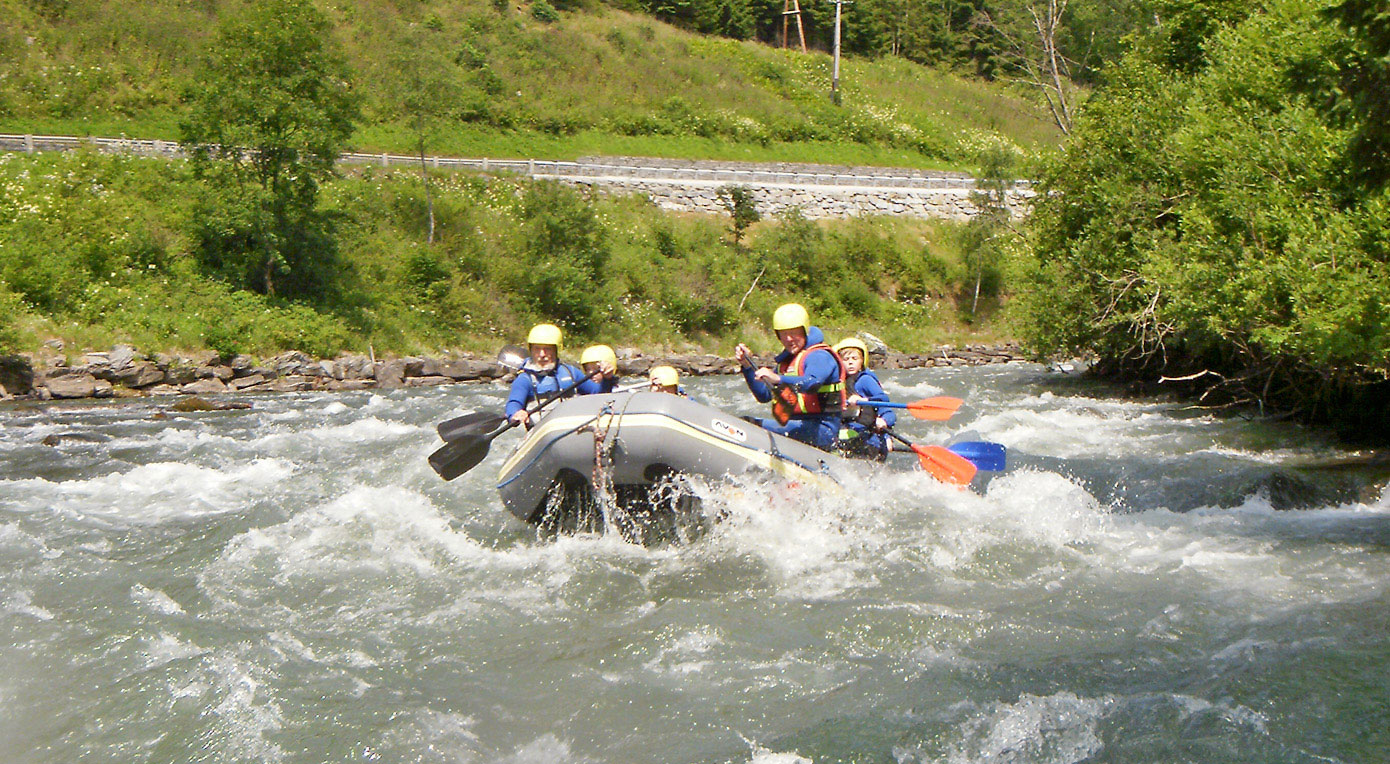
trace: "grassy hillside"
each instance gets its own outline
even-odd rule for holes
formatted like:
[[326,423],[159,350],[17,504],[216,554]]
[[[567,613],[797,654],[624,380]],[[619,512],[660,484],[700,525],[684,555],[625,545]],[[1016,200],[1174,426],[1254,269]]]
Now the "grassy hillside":
[[[355,0],[319,5],[332,22],[335,41],[352,67],[365,114],[353,143],[362,150],[414,151],[420,135],[401,106],[401,93],[412,87],[437,86],[436,116],[426,131],[429,151],[446,154],[564,158],[601,154],[970,167],[980,146],[1002,139],[1027,151],[1056,144],[1060,137],[1037,105],[1000,86],[932,70],[898,59],[846,59],[842,70],[843,107],[832,106],[828,97],[831,63],[828,56],[778,50],[755,43],[703,37],[604,6],[561,14],[550,24],[533,17],[532,6],[475,0],[448,3]],[[0,0],[0,126],[1,131],[177,138],[182,94],[196,71],[203,44],[235,2],[158,0],[136,4],[85,0]]]
[[[966,326],[963,311],[973,280],[959,257],[959,225],[884,217],[816,223],[794,216],[756,224],[742,244],[732,243],[726,219],[662,213],[641,197],[592,198],[565,186],[445,174],[436,177],[437,243],[424,244],[425,202],[418,174],[365,169],[324,186],[324,204],[338,220],[330,279],[314,299],[294,302],[236,289],[201,270],[194,251],[197,201],[207,193],[184,162],[81,153],[0,156],[0,348],[33,349],[48,338],[62,338],[69,348],[105,348],[120,340],[150,351],[205,348],[265,355],[292,348],[328,357],[343,350],[412,353],[458,348],[492,351],[503,341],[518,341],[532,322],[566,317],[575,341],[587,338],[648,347],[727,349],[739,339],[767,349],[775,342],[765,328],[770,311],[787,299],[803,300],[832,333],[867,328],[902,350],[924,350],[944,340],[996,340],[997,322]],[[982,319],[994,315],[997,299],[982,303]]]

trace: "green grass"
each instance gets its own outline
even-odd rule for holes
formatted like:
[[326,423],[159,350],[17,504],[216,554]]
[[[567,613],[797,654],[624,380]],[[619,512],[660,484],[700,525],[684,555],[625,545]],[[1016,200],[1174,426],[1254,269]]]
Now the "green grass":
[[[591,198],[568,187],[450,173],[435,174],[436,243],[426,245],[423,190],[416,172],[365,167],[323,187],[323,204],[339,217],[336,263],[315,297],[297,303],[240,290],[203,272],[190,234],[200,188],[184,162],[72,152],[0,156],[0,344],[32,351],[47,339],[61,338],[72,351],[129,342],[148,352],[205,349],[266,355],[293,348],[327,357],[341,351],[436,354],[453,348],[491,352],[542,319],[568,324],[574,345],[592,339],[650,349],[727,351],[739,340],[768,351],[776,343],[765,327],[772,310],[784,301],[802,301],[833,337],[868,329],[902,351],[927,351],[942,343],[989,342],[1009,333],[997,299],[988,299],[978,322],[968,322],[961,310],[971,282],[960,261],[960,224],[900,218],[871,218],[813,222],[792,217],[755,223],[742,245],[733,245],[725,218],[661,212],[639,196]],[[536,274],[556,271],[544,263],[552,256],[565,263],[587,255],[596,263],[592,272],[572,273],[537,290]],[[759,284],[739,307],[755,278]]]
[[[693,158],[969,168],[980,146],[1001,139],[1031,153],[1057,145],[1061,137],[1039,105],[1009,88],[915,65],[902,59],[845,59],[842,73],[843,107],[829,103],[830,57],[687,33],[654,20],[605,7],[562,14],[559,23],[545,24],[517,11],[498,13],[488,0],[426,5],[356,0],[321,7],[332,22],[336,41],[354,70],[365,114],[353,143],[364,151],[413,152],[416,141],[391,94],[404,58],[413,57],[428,70],[448,79],[446,113],[428,148],[438,154],[558,158],[619,154]],[[197,4],[158,0],[133,6],[88,0],[67,0],[63,14],[44,16],[23,0],[0,0],[0,15],[10,20],[0,31],[0,60],[10,61],[0,82],[0,131],[177,139],[181,93],[195,73],[202,44],[234,2],[218,0]]]

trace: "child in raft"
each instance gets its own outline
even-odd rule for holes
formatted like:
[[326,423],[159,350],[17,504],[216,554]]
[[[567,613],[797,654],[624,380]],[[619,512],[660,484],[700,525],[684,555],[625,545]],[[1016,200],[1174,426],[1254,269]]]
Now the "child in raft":
[[891,440],[884,435],[896,422],[896,413],[891,409],[855,405],[871,401],[889,402],[889,398],[875,374],[867,368],[868,350],[864,342],[856,338],[848,338],[833,347],[844,363],[847,377],[847,404],[839,434],[838,449],[847,456],[884,461],[891,448]]
[[612,392],[618,385],[617,359],[615,351],[609,345],[599,344],[590,346],[583,351],[580,361],[581,367],[588,380],[579,387],[580,394],[595,394]]
[[679,383],[679,371],[670,365],[662,365],[651,368],[648,375],[651,392],[661,392],[684,397],[689,397],[684,389]]

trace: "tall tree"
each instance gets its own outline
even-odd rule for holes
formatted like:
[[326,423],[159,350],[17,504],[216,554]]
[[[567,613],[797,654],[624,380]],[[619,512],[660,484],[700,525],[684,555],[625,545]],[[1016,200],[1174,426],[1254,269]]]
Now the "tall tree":
[[459,85],[463,75],[442,49],[444,39],[442,33],[427,26],[415,26],[405,38],[395,54],[390,57],[391,67],[384,75],[391,107],[402,116],[412,136],[420,163],[420,172],[425,195],[428,221],[427,243],[434,244],[436,230],[433,197],[426,161],[426,151],[442,125],[459,104]]
[[1061,47],[1066,30],[1063,23],[1069,0],[1023,0],[1019,2],[998,2],[993,9],[982,10],[976,22],[991,30],[1003,41],[1006,54],[1018,79],[1035,89],[1044,96],[1056,124],[1066,134],[1071,134],[1076,106],[1076,89],[1073,72],[1074,62]]
[[332,224],[317,208],[318,184],[334,173],[334,163],[352,132],[358,112],[347,65],[332,47],[328,22],[308,0],[256,0],[241,14],[226,20],[211,44],[187,99],[189,110],[181,126],[181,140],[193,158],[195,171],[209,183],[209,197],[201,202],[193,226],[203,266],[258,292],[294,296],[314,293],[325,263],[314,261],[332,255]]
[[1326,12],[1350,32],[1350,39],[1342,86],[1350,108],[1359,123],[1352,141],[1351,166],[1355,175],[1364,182],[1374,185],[1390,184],[1390,9],[1383,0],[1343,0]]

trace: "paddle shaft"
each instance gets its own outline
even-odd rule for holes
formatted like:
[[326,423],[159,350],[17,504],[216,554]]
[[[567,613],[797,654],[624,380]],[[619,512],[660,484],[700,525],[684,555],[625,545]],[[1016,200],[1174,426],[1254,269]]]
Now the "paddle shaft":
[[[456,478],[481,462],[488,452],[491,442],[503,433],[519,425],[520,419],[507,418],[488,432],[475,435],[468,432],[431,453],[428,460],[432,469],[446,481]],[[566,397],[589,377],[581,377],[526,412],[532,417],[556,401]]]

